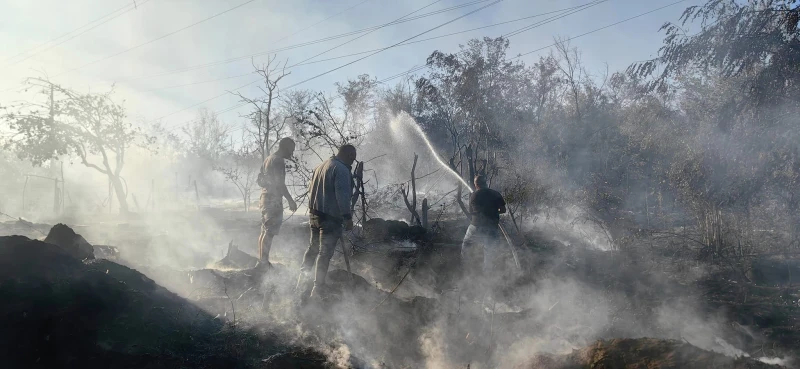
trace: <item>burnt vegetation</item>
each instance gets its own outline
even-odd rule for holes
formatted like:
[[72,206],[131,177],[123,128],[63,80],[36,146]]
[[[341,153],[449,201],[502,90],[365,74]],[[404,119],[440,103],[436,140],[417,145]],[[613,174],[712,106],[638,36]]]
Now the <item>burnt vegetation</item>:
[[[80,93],[40,77],[25,81],[39,100],[0,105],[5,132],[0,153],[3,193],[54,191],[56,200],[0,198],[1,216],[17,218],[55,209],[42,223],[92,218],[79,236],[62,224],[51,228],[19,218],[2,226],[3,235],[26,234],[0,238],[0,292],[13,299],[0,309],[10,328],[0,339],[18,352],[11,365],[43,367],[292,367],[447,368],[451,367],[584,368],[765,368],[789,364],[800,355],[800,27],[800,7],[791,0],[708,0],[704,5],[687,7],[679,19],[660,27],[665,39],[655,59],[635,62],[623,71],[594,70],[583,63],[581,51],[559,38],[550,53],[528,64],[511,54],[508,38],[472,39],[453,52],[433,51],[416,73],[390,87],[366,74],[336,85],[332,93],[284,88],[287,62],[269,58],[265,65],[253,64],[261,84],[261,95],[234,94],[247,110],[238,127],[205,110],[179,130],[133,124],[111,93]],[[257,236],[257,179],[260,165],[283,137],[293,137],[298,147],[287,163],[287,184],[297,203],[304,203],[313,168],[347,142],[358,147],[352,207],[358,230],[343,237],[329,275],[333,291],[326,305],[300,308],[295,298],[296,265],[308,235],[302,212],[289,216],[276,243],[281,259],[269,271],[257,270],[248,245]],[[468,223],[466,203],[475,175],[483,175],[509,206],[502,233],[509,247],[502,282],[490,287],[496,299],[489,307],[465,297],[475,286],[464,286],[459,247]],[[63,161],[90,167],[107,179],[108,197],[78,192],[65,199]],[[125,165],[133,152],[152,156],[168,168],[129,185]],[[232,199],[240,213],[206,206],[203,199]],[[36,188],[29,178],[52,180],[56,190]],[[120,224],[103,225],[113,202],[122,215],[112,215]],[[412,142],[415,125],[430,142]],[[226,251],[216,255],[199,245],[216,244]],[[56,231],[77,241],[54,242]],[[338,260],[342,253],[348,256],[347,272]],[[54,314],[42,306],[61,306]]]

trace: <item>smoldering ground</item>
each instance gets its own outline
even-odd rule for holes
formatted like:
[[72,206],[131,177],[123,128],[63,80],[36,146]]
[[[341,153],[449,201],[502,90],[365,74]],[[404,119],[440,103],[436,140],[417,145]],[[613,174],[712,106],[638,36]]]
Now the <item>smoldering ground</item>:
[[[81,227],[92,244],[115,244],[121,249],[122,262],[140,271],[208,312],[210,316],[242,330],[254,330],[286,344],[318,351],[329,364],[344,367],[383,367],[470,368],[524,367],[539,353],[565,354],[601,339],[651,337],[673,339],[730,356],[777,356],[768,360],[787,359],[791,350],[754,354],[754,348],[770,341],[755,328],[748,328],[729,321],[724,311],[708,308],[701,297],[705,291],[695,283],[711,273],[700,264],[690,266],[658,246],[620,253],[610,245],[616,241],[600,226],[581,218],[580,208],[549,209],[523,223],[518,237],[526,242],[517,245],[522,269],[518,270],[506,246],[502,244],[506,274],[489,286],[474,284],[475,269],[462,269],[457,262],[466,223],[455,216],[453,200],[444,200],[447,207],[435,208],[430,229],[423,238],[368,240],[367,223],[345,238],[349,247],[357,250],[352,260],[353,276],[346,274],[341,252],[337,251],[329,277],[334,292],[326,300],[301,308],[296,287],[298,263],[309,239],[303,214],[292,215],[273,246],[274,268],[264,273],[235,266],[216,267],[215,262],[226,257],[232,244],[252,256],[259,225],[256,214],[242,217],[229,212],[197,211],[147,216],[123,222]],[[388,184],[407,183],[411,168],[404,160],[380,157],[370,167]],[[417,151],[422,159],[418,174],[434,173],[437,169],[427,147],[412,135],[397,133],[404,145],[393,157]],[[455,184],[443,170],[420,181],[421,194],[437,201],[447,195]],[[390,196],[386,218],[403,218],[406,212],[400,198]],[[361,158],[379,157],[365,145]],[[494,300],[486,299],[487,290],[493,292]]]
[[[280,339],[287,344],[308,347],[326,354],[330,362],[343,367],[416,367],[439,368],[478,367],[514,367],[523,365],[538,353],[568,353],[603,338],[657,337],[684,340],[699,347],[733,356],[742,354],[730,348],[751,346],[743,341],[744,333],[732,331],[723,317],[702,307],[696,292],[664,274],[672,271],[646,263],[645,254],[635,258],[595,249],[590,244],[565,246],[550,239],[534,239],[536,247],[521,255],[526,271],[509,273],[509,278],[487,288],[498,292],[493,306],[481,298],[484,291],[471,288],[451,262],[458,252],[456,245],[433,247],[420,242],[416,250],[394,255],[356,254],[351,264],[356,275],[352,278],[345,272],[341,255],[337,253],[329,277],[333,291],[329,298],[317,304],[299,308],[295,288],[298,255],[305,246],[305,226],[298,224],[289,226],[274,248],[278,260],[287,260],[289,265],[277,264],[263,275],[253,270],[219,269],[176,270],[171,268],[142,268],[149,276],[221,319],[242,329],[252,329]],[[403,291],[425,288],[434,298],[399,297]],[[387,296],[409,269],[409,273],[391,296]],[[507,269],[513,271],[516,267],[506,254]],[[447,235],[455,245],[461,234]]]

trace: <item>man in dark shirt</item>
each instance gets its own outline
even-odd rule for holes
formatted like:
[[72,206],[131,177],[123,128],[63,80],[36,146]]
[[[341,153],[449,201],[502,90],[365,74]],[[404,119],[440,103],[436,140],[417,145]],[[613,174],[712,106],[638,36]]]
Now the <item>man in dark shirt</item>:
[[495,190],[489,189],[484,176],[479,175],[474,178],[475,191],[470,195],[469,208],[472,218],[462,244],[462,257],[469,267],[472,260],[471,255],[478,246],[482,248],[483,254],[483,268],[484,274],[488,274],[495,266],[501,243],[499,227],[499,215],[506,212],[506,204],[501,194]]

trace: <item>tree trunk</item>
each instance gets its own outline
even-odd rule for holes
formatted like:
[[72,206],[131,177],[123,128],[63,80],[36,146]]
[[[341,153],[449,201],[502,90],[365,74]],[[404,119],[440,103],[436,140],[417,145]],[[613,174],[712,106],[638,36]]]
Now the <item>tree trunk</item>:
[[119,208],[120,214],[128,214],[129,210],[126,198],[126,194],[125,189],[119,176],[109,175],[109,178],[111,182],[119,204]]

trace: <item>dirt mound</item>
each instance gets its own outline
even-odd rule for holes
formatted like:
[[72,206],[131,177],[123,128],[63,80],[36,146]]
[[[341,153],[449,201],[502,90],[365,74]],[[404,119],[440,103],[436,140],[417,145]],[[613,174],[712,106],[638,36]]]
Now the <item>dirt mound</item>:
[[766,364],[750,358],[732,358],[719,354],[703,350],[689,344],[673,340],[664,340],[648,338],[639,339],[624,339],[602,340],[592,345],[579,350],[575,350],[570,354],[560,356],[548,355],[538,355],[525,364],[515,368],[519,369],[717,369],[743,369],[780,368],[780,366]]
[[79,260],[90,259],[94,259],[94,249],[82,236],[76,233],[69,227],[64,224],[59,223],[52,227],[44,241],[47,243],[58,246]]
[[426,233],[425,229],[419,226],[409,226],[406,222],[393,220],[386,220],[379,218],[373,218],[366,221],[363,226],[365,238],[369,242],[375,242],[395,240],[400,241],[407,240],[414,241],[418,241],[422,239]]
[[5,324],[0,336],[0,345],[7,348],[0,356],[0,361],[10,368],[105,367],[125,368],[210,367],[258,367],[264,357],[286,349],[275,342],[263,340],[246,332],[233,332],[223,323],[134,270],[107,260],[82,261],[74,257],[71,250],[21,236],[0,237],[0,295],[4,296],[0,308],[0,318]]
[[232,241],[229,245],[226,257],[215,263],[215,268],[224,269],[228,268],[235,269],[253,269],[258,263],[258,258],[254,257],[247,253],[240,250]]

